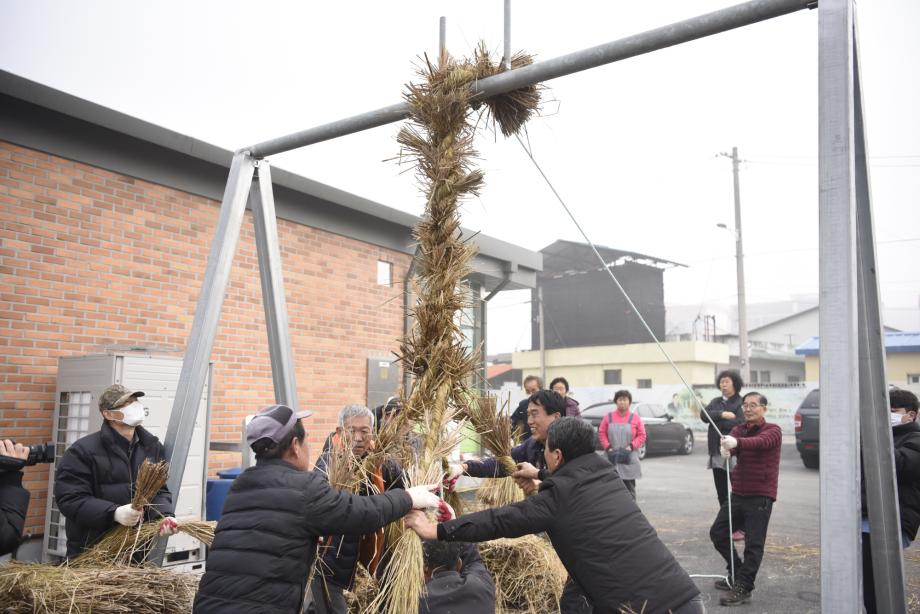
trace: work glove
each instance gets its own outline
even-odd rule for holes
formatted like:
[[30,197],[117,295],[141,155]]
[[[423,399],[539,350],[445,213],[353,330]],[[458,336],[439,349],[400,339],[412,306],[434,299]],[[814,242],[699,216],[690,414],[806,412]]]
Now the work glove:
[[441,523],[457,518],[453,509],[446,501],[439,500],[436,516],[438,522]]
[[174,518],[166,517],[160,522],[159,529],[159,536],[164,537],[174,535],[178,532],[178,525]]
[[114,515],[114,520],[121,525],[128,527],[133,527],[139,524],[143,515],[142,511],[134,509],[129,503],[116,508]]
[[726,459],[730,459],[732,455],[730,450],[727,449],[723,447],[721,448],[720,449],[720,454],[722,458]]
[[721,442],[721,447],[726,450],[730,450],[736,448],[738,444],[737,439],[729,435],[722,437]]
[[440,500],[432,491],[438,487],[437,485],[424,485],[420,486],[415,486],[405,490],[412,500],[412,509],[430,509],[437,508]]
[[450,464],[448,467],[448,472],[445,478],[445,481],[456,481],[464,472],[462,464]]

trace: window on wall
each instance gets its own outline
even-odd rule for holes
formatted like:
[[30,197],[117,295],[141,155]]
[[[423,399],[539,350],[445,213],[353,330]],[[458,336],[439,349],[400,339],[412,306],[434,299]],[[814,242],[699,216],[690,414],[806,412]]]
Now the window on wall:
[[386,261],[378,260],[377,265],[377,284],[383,286],[392,287],[392,263]]
[[760,383],[767,384],[771,383],[771,375],[770,371],[761,371],[760,374]]
[[910,384],[920,384],[920,374],[908,374],[907,377],[907,383]]
[[800,383],[802,382],[801,377],[794,375],[788,375],[787,378],[787,383],[795,384]]
[[637,388],[642,389],[648,389],[652,388],[652,379],[637,379]]
[[622,369],[608,369],[604,371],[604,385],[618,385],[622,384]]
[[750,382],[748,383],[755,384],[759,383],[759,376],[757,371],[752,370],[750,373]]

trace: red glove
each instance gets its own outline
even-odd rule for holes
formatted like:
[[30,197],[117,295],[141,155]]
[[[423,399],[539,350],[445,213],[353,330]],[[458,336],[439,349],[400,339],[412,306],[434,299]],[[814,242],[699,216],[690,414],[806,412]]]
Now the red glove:
[[442,483],[444,491],[451,494],[454,490],[457,482],[460,476],[452,478],[448,477],[444,478]]
[[436,516],[438,522],[441,523],[456,518],[456,514],[450,505],[444,500],[440,500],[438,506]]
[[174,519],[170,517],[165,517],[161,522],[159,526],[159,535],[162,537],[174,535],[178,532],[178,524]]

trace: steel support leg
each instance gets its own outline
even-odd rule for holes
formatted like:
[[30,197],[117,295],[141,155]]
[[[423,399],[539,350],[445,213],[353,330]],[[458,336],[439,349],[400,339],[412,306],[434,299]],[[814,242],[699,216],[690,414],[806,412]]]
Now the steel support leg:
[[862,601],[860,576],[859,397],[858,365],[855,182],[854,173],[853,0],[822,0],[819,6],[819,322],[820,348],[820,513],[822,613],[858,612]]
[[853,42],[856,217],[858,286],[860,419],[863,452],[862,463],[871,532],[872,561],[877,611],[897,613],[906,611],[900,522],[894,465],[892,433],[890,425],[883,324],[880,316],[874,226],[867,159],[867,145],[861,95],[858,38],[854,23]]
[[258,163],[257,189],[250,191],[250,205],[252,209],[269,348],[275,397],[276,402],[297,408],[297,389],[284,288],[281,258],[269,162],[262,160]]

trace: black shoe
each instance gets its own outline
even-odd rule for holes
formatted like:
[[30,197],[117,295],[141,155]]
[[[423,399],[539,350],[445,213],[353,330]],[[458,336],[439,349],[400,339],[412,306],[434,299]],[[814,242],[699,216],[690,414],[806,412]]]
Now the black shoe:
[[721,591],[730,591],[733,589],[733,585],[725,578],[719,578],[714,583],[714,588]]
[[720,605],[725,606],[737,606],[751,603],[751,592],[736,584],[728,595],[720,598]]

